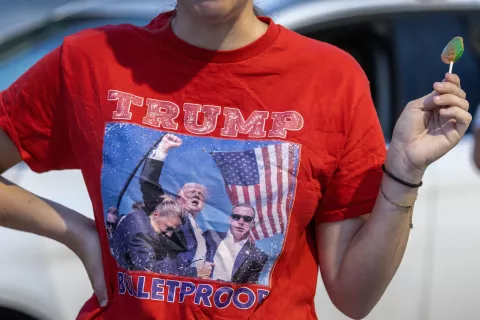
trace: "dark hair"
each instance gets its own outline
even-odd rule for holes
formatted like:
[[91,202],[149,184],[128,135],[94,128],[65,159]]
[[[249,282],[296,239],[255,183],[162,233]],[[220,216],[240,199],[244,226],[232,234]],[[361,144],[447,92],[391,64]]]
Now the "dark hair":
[[132,205],[132,209],[135,210],[143,210],[143,212],[146,208],[146,207],[145,203],[141,202],[136,202]]

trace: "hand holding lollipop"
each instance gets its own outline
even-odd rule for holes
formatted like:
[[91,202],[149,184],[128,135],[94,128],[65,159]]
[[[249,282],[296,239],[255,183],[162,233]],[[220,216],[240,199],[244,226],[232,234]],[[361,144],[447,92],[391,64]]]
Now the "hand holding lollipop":
[[450,65],[450,71],[446,75],[444,81],[435,83],[433,92],[423,97],[409,102],[400,116],[396,124],[388,152],[386,165],[390,172],[406,181],[415,184],[420,182],[427,167],[442,157],[457,145],[469,127],[473,116],[468,112],[469,104],[466,98],[466,94],[461,88],[460,78],[452,72],[453,64],[459,60],[464,53],[463,38],[455,37],[446,46],[441,56],[443,62]]

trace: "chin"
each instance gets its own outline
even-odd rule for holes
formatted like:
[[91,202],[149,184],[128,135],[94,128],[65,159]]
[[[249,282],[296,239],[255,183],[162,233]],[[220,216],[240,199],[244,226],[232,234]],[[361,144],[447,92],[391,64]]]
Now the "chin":
[[195,13],[198,17],[206,22],[213,23],[217,23],[226,20],[233,15],[238,9],[236,3],[241,1],[225,0],[189,0],[194,2],[194,9]]
[[189,207],[189,211],[192,213],[199,213],[202,209],[203,208],[197,207]]

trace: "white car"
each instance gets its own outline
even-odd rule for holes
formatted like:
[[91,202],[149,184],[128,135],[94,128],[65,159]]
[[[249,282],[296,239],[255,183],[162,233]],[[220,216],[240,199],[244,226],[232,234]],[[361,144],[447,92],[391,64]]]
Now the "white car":
[[[371,81],[373,95],[387,144],[398,116],[407,102],[429,92],[434,81],[442,80],[449,67],[441,63],[440,54],[447,42],[455,36],[464,36],[466,49],[464,56],[453,68],[461,76],[463,87],[468,94],[473,113],[480,102],[480,1],[453,1],[375,0],[350,1],[346,0],[262,0],[259,5],[279,23],[310,37],[336,45],[351,53],[360,62]],[[477,201],[480,194],[480,176],[472,161],[473,138],[469,133],[453,151],[429,168],[415,209],[414,227],[402,265],[383,298],[367,319],[390,320],[469,320],[480,319],[480,255],[477,250],[480,246],[480,206]],[[0,232],[0,313],[0,319],[28,319],[63,320],[74,319],[82,304],[93,294],[86,274],[79,259],[65,247],[51,240],[2,228]],[[51,10],[23,10],[18,12],[29,14],[27,19],[15,19],[16,23],[7,23],[5,6],[0,14],[0,90],[5,88],[38,59],[59,44],[65,35],[90,27],[127,22],[135,24],[145,24],[162,10],[169,8],[170,1],[151,0],[138,2],[116,1],[113,7],[109,1],[77,1],[58,7],[50,1]],[[33,173],[22,163],[3,175],[30,191],[54,200],[93,218],[92,208],[80,171],[52,172],[40,175]],[[319,276],[316,304],[319,319],[347,319],[331,304]]]

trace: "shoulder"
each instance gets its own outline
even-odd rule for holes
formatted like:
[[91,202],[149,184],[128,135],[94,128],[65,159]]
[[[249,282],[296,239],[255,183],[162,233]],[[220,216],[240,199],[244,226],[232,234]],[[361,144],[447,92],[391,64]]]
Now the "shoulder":
[[280,34],[278,43],[283,49],[284,53],[288,60],[289,68],[292,72],[302,72],[303,76],[311,80],[317,82],[324,88],[329,84],[336,92],[343,91],[347,91],[353,95],[357,89],[362,91],[369,90],[369,81],[362,67],[352,54],[332,44],[319,40],[311,38],[288,29],[280,25]]
[[310,67],[314,67],[321,64],[322,61],[340,63],[335,65],[335,69],[353,68],[357,70],[363,70],[352,55],[346,51],[332,44],[306,36],[279,25],[280,31],[279,43],[288,47],[292,54],[302,53],[296,57],[301,61],[315,63]]
[[63,50],[79,50],[83,52],[93,54],[99,51],[110,47],[125,46],[125,43],[136,37],[138,32],[143,28],[129,24],[120,24],[118,25],[106,25],[94,28],[89,28],[72,34],[65,37],[63,43]]
[[140,224],[139,222],[144,220],[148,220],[148,216],[144,211],[140,210],[135,210],[125,215],[125,216],[119,224],[119,226],[123,226],[122,225],[126,227],[131,226],[139,226]]
[[152,38],[150,38],[153,34],[159,32],[171,17],[172,11],[166,12],[159,15],[148,24],[143,26],[126,23],[120,24],[113,24],[105,25],[94,28],[89,28],[65,37],[63,45],[67,48],[73,49],[74,48],[93,54],[98,51],[108,49],[112,50],[121,49],[121,52],[130,52],[138,54],[138,47],[147,44],[152,44]]
[[[107,25],[95,28],[85,29],[76,33],[69,35],[64,38],[60,48],[61,55],[60,60],[60,64],[64,74],[68,75],[66,79],[76,79],[73,81],[81,81],[84,77],[86,82],[91,77],[98,77],[102,74],[107,72],[108,68],[113,67],[119,67],[134,50],[129,49],[140,46],[137,43],[139,37],[135,34],[138,27],[127,24],[119,25]],[[73,83],[68,87],[71,89],[75,87]]]

